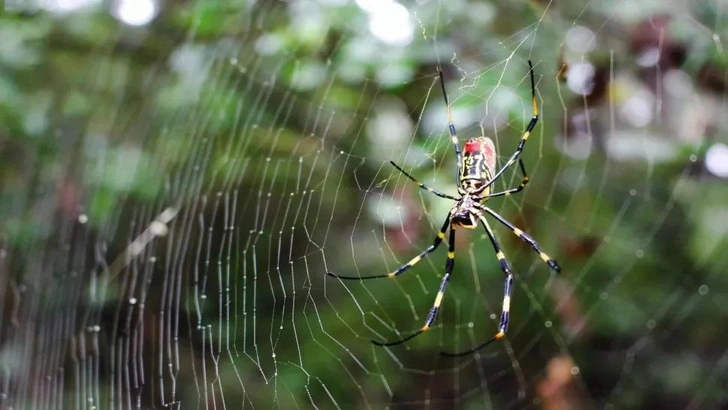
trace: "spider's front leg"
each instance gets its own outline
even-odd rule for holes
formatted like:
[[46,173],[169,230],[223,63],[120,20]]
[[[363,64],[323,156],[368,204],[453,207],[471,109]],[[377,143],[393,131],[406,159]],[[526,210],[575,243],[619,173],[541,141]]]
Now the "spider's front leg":
[[[538,104],[536,98],[536,93],[534,73],[532,62],[528,60],[531,84],[531,91],[532,113],[533,115],[524,132],[514,153],[509,158],[500,170],[495,173],[485,187],[487,188],[497,181],[505,171],[518,160],[525,147],[525,145],[539,119]],[[523,172],[525,172],[522,167]]]

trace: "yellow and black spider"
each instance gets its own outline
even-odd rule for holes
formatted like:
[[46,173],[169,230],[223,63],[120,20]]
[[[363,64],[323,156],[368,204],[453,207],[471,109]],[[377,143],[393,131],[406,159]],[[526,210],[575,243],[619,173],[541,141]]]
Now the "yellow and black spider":
[[[455,149],[458,165],[458,198],[451,196],[428,187],[409,174],[396,164],[390,161],[394,167],[422,188],[438,196],[456,201],[432,244],[403,266],[388,274],[366,277],[341,276],[331,273],[327,274],[336,278],[350,280],[363,280],[398,276],[419,262],[441,244],[449,227],[449,245],[445,267],[445,273],[442,279],[433,305],[427,316],[424,326],[412,334],[399,340],[387,343],[375,341],[373,343],[380,346],[391,346],[403,343],[429,330],[437,318],[438,311],[454,266],[455,256],[455,227],[474,229],[481,222],[491,242],[502,269],[506,276],[502,308],[497,333],[490,339],[470,350],[458,353],[441,353],[452,357],[470,354],[505,336],[509,323],[509,314],[513,280],[513,276],[510,265],[500,247],[484,214],[488,214],[504,225],[534,249],[548,266],[556,272],[560,272],[559,265],[541,250],[537,242],[531,237],[484,204],[491,198],[513,194],[522,191],[529,180],[520,156],[529,137],[539,118],[536,98],[533,66],[529,59],[533,115],[515,151],[501,169],[494,173],[496,166],[496,152],[492,139],[482,136],[468,139],[464,148],[464,156],[460,151],[457,134],[453,124],[442,72],[438,72],[447,110],[448,125],[452,143]],[[495,193],[491,193],[491,186],[517,159],[523,175],[522,182],[518,187]]]

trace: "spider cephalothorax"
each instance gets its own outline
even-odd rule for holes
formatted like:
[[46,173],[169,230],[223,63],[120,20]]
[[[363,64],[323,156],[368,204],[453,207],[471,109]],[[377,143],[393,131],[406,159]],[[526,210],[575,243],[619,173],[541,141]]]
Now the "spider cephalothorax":
[[473,229],[477,227],[479,217],[474,211],[475,203],[478,203],[479,201],[468,194],[459,199],[451,211],[451,215],[450,220],[454,228],[456,226],[468,229]]
[[[392,165],[422,188],[440,197],[456,201],[432,244],[408,262],[393,272],[381,275],[364,277],[339,276],[329,272],[328,275],[342,279],[362,280],[398,276],[406,271],[436,249],[444,240],[446,232],[450,229],[445,273],[442,279],[433,305],[428,314],[423,327],[409,335],[393,342],[384,343],[372,341],[379,346],[391,346],[405,342],[430,329],[435,321],[454,266],[455,254],[455,227],[474,229],[480,220],[494,249],[501,268],[506,276],[502,306],[497,332],[492,338],[472,349],[459,353],[442,353],[447,356],[458,356],[472,353],[505,336],[508,327],[513,278],[511,268],[485,216],[489,215],[505,226],[534,249],[548,266],[556,272],[560,271],[558,264],[541,250],[535,240],[484,204],[490,198],[514,194],[523,190],[529,180],[522,161],[519,157],[523,151],[525,144],[538,120],[538,107],[536,99],[534,74],[532,65],[529,60],[533,115],[514,152],[500,170],[496,171],[496,151],[492,140],[483,136],[467,139],[464,148],[464,156],[460,150],[457,134],[453,124],[442,72],[439,75],[447,109],[448,125],[458,164],[458,193],[461,197],[454,197],[428,187],[417,180],[392,161]],[[492,184],[517,161],[523,176],[521,184],[517,187],[500,192],[492,193]]]

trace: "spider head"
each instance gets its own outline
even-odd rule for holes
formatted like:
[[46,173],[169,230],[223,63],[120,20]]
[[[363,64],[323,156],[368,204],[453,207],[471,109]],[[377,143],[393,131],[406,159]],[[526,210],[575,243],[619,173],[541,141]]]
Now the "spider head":
[[473,200],[469,197],[466,196],[458,202],[451,212],[451,221],[453,225],[467,229],[476,229],[478,221],[477,215],[473,211]]

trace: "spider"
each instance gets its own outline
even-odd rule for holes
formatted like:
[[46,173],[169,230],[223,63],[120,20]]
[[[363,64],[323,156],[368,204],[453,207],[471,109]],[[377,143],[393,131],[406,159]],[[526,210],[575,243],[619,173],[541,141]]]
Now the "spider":
[[[530,180],[520,157],[525,145],[539,118],[533,67],[529,59],[532,108],[533,115],[515,151],[501,169],[496,172],[496,151],[493,142],[490,138],[483,136],[468,139],[464,147],[464,156],[460,150],[457,134],[453,123],[442,71],[438,72],[447,111],[448,128],[455,151],[458,165],[457,176],[459,197],[454,197],[426,186],[392,161],[389,162],[399,171],[423,189],[437,196],[456,201],[432,244],[408,262],[391,273],[366,277],[341,276],[328,272],[327,275],[344,280],[364,280],[382,278],[393,278],[404,273],[436,249],[445,239],[446,232],[450,227],[445,273],[442,279],[433,305],[426,318],[424,326],[410,335],[395,341],[389,342],[371,341],[377,346],[394,346],[408,341],[429,330],[436,320],[440,306],[454,266],[455,258],[455,228],[475,229],[481,222],[492,245],[505,277],[504,293],[497,333],[492,338],[469,350],[457,353],[440,353],[445,356],[455,357],[471,354],[504,337],[508,328],[511,296],[514,277],[510,266],[485,216],[490,215],[529,245],[551,269],[558,273],[560,268],[557,262],[544,253],[534,239],[484,204],[491,198],[510,195],[522,191]],[[499,192],[492,192],[492,185],[517,159],[523,178],[518,187]]]

